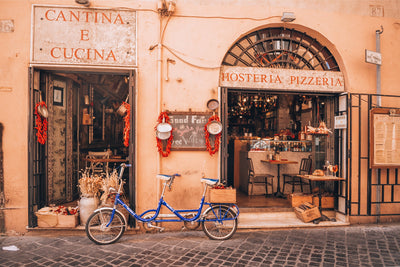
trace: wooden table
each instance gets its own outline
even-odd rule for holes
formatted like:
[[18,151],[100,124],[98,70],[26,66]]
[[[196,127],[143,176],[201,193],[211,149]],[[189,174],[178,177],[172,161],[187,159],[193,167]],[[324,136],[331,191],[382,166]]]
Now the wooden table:
[[124,162],[128,162],[128,160],[127,159],[107,158],[103,159],[99,158],[84,158],[83,160],[88,162],[95,163],[115,163]]
[[272,164],[278,165],[277,166],[277,191],[275,194],[276,197],[282,198],[286,198],[282,192],[280,190],[280,165],[285,164],[298,164],[298,162],[297,161],[281,160],[261,160],[261,162]]
[[103,164],[103,169],[107,174],[108,172],[108,163],[125,163],[129,161],[127,159],[119,158],[83,158],[84,161],[92,163],[91,164],[91,168],[93,172],[94,170],[93,164],[100,163],[107,163],[105,169],[104,166]]
[[329,176],[305,175],[298,175],[299,177],[310,180],[310,182],[313,181],[317,182],[319,190],[318,192],[319,204],[319,208],[321,215],[321,217],[320,221],[336,221],[335,217],[331,219],[326,216],[322,213],[322,209],[321,205],[322,201],[322,188],[321,184],[326,182],[327,181],[332,181],[336,182],[345,180],[345,178],[333,176]]

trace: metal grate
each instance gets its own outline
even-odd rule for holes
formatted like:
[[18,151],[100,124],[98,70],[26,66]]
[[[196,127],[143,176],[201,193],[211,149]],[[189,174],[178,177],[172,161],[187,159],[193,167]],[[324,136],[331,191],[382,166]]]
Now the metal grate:
[[340,71],[339,67],[335,59],[328,49],[328,48],[320,44],[316,39],[311,37],[305,33],[292,29],[278,27],[274,28],[267,28],[253,32],[243,37],[234,44],[227,53],[221,65],[236,66],[261,67],[291,69],[317,70],[332,71]]
[[[350,120],[359,124],[354,123],[350,124],[350,139],[354,142],[350,142],[349,169],[349,197],[348,201],[349,215],[360,216],[387,216],[400,215],[399,210],[400,201],[398,194],[400,189],[399,168],[383,168],[373,169],[369,167],[371,158],[370,151],[370,111],[371,109],[377,107],[378,99],[379,95],[367,94],[351,94],[349,99],[350,103]],[[399,104],[400,96],[380,95],[382,103],[381,108],[385,108],[400,109]]]

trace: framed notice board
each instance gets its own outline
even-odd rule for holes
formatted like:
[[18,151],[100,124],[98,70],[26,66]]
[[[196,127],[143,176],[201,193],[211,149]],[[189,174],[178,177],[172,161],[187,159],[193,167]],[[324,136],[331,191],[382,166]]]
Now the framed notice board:
[[213,114],[204,112],[170,112],[169,115],[171,124],[173,128],[172,132],[173,136],[173,142],[170,150],[206,150],[205,137],[204,128],[207,123],[209,118]]
[[400,167],[400,109],[375,108],[370,111],[371,124],[370,125],[371,129],[370,134],[371,139],[370,142],[371,155],[370,168],[396,168]]

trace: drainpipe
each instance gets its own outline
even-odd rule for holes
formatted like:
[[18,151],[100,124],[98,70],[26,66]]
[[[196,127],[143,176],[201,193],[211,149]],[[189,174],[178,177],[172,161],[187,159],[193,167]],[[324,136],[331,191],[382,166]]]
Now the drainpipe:
[[[161,42],[162,42],[161,38],[162,26],[162,17],[160,14],[160,24],[159,28],[160,34],[160,39],[157,45],[157,116],[161,113],[162,109],[162,46]],[[157,152],[157,174],[159,174],[161,170],[161,157],[160,153]],[[158,200],[160,193],[160,185],[158,179],[156,179],[157,187],[156,185],[157,190],[156,199]]]
[[[163,93],[162,82],[163,82],[162,75],[162,47],[163,37],[170,18],[170,14],[174,13],[176,4],[175,0],[158,0],[157,5],[157,10],[159,14],[160,23],[159,28],[159,40],[157,45],[150,48],[151,50],[157,47],[157,114],[160,114],[163,110],[162,106],[163,104],[162,97]],[[161,169],[161,156],[158,152],[157,159],[157,173],[160,173]],[[161,190],[158,178],[156,182],[157,184],[157,190],[156,201],[158,202]],[[163,17],[167,17],[167,20],[163,28]]]
[[[381,66],[380,64],[376,64],[377,73],[376,76],[376,82],[377,94],[380,95],[381,93]],[[381,30],[376,30],[376,52],[381,53],[380,42],[380,36],[383,32],[383,28],[381,25]],[[379,95],[377,98],[377,105],[380,106],[381,106],[381,98]]]
[[[381,65],[377,64],[376,65],[376,81],[377,101],[377,106],[380,107],[381,105]],[[380,211],[381,213],[380,206],[381,194],[381,190],[380,186],[376,186],[376,201],[377,203],[376,208],[376,212],[377,216],[376,219],[376,223],[380,223]],[[381,52],[380,45],[380,36],[383,32],[383,28],[382,25],[380,30],[376,30],[376,52],[380,53]],[[378,181],[380,181],[380,172],[376,168],[375,174],[377,178]]]

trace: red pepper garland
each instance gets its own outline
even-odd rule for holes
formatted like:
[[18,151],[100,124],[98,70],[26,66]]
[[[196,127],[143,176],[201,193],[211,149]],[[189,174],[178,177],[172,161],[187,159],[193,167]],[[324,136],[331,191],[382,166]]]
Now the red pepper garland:
[[219,117],[216,115],[214,115],[210,117],[207,124],[206,124],[204,128],[205,134],[206,147],[208,152],[212,155],[216,153],[219,149],[221,133],[215,135],[214,148],[211,147],[210,138],[210,134],[207,129],[207,126],[213,121],[220,121]]
[[[173,137],[172,132],[167,142],[166,151],[163,151],[163,140],[159,139],[156,135],[157,142],[157,144],[158,152],[164,157],[168,157],[171,151],[171,149]],[[158,123],[163,123],[161,122],[170,123],[170,119],[167,113],[168,112],[161,112],[158,118]],[[157,129],[157,126],[154,128]]]
[[35,105],[35,114],[36,118],[35,122],[36,126],[35,128],[37,131],[36,135],[37,137],[38,142],[41,144],[45,144],[45,143],[47,139],[47,131],[48,123],[47,119],[43,117],[43,121],[42,118],[42,117],[38,112],[38,108],[39,106],[44,107],[47,109],[47,106],[43,100]]
[[126,114],[124,118],[124,122],[125,124],[123,133],[124,145],[126,147],[130,146],[129,145],[130,129],[130,106],[128,103],[124,102],[121,104],[127,109]]

